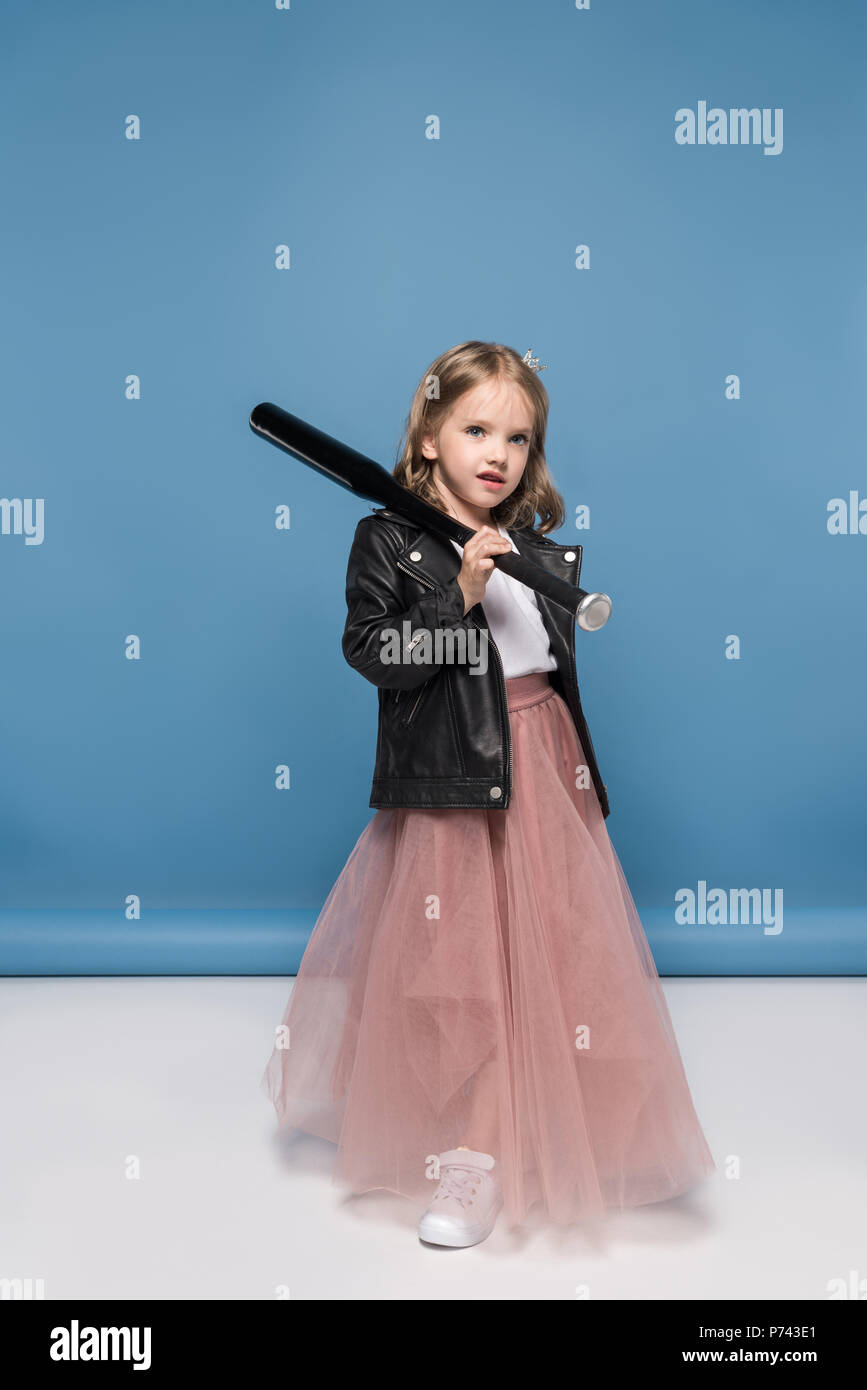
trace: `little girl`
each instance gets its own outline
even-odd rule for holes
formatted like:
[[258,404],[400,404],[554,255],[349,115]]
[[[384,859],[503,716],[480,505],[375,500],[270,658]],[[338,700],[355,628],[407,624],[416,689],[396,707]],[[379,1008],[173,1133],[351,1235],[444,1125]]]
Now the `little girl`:
[[450,349],[433,362],[415,391],[396,479],[476,532],[464,547],[424,531],[385,508],[359,521],[349,558],[343,650],[349,663],[378,688],[379,722],[370,819],[328,895],[308,944],[262,1082],[283,1128],[301,1129],[338,1145],[334,1179],[356,1192],[380,1188],[404,1195],[423,1207],[418,1236],[430,1244],[467,1247],[486,1239],[501,1211],[510,1226],[520,1225],[537,1202],[548,1220],[565,1225],[682,1193],[716,1168],[697,1118],[653,958],[605,821],[609,806],[580,702],[574,658],[575,621],[567,611],[499,570],[492,557],[512,549],[577,584],[582,548],[556,544],[544,534],[563,524],[566,508],[547,471],[544,448],[549,400],[533,361],[500,344],[472,341]]

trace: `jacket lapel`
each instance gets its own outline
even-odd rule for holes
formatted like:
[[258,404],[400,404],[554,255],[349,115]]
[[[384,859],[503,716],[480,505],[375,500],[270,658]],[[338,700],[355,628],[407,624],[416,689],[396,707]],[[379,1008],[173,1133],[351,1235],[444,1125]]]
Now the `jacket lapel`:
[[[448,539],[426,530],[411,528],[407,531],[408,538],[397,554],[404,568],[415,571],[435,585],[442,586],[456,576],[461,566],[461,557]],[[549,542],[535,534],[531,528],[505,528],[520,552],[542,568],[577,585],[581,570],[582,547]],[[536,599],[549,631],[555,612],[566,618],[565,611],[534,590]],[[404,520],[386,509],[386,514]]]

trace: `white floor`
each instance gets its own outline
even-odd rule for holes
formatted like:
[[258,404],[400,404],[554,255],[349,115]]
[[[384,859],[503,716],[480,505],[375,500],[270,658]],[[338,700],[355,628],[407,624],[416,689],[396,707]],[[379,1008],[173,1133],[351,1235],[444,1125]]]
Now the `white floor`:
[[672,979],[663,981],[695,1105],[720,1171],[699,1189],[674,1201],[609,1215],[603,1237],[537,1225],[514,1235],[498,1227],[486,1242],[469,1250],[437,1250],[419,1244],[416,1206],[387,1193],[348,1197],[330,1182],[334,1148],[310,1137],[277,1135],[274,1111],[258,1085],[292,981],[288,978],[148,978],[0,979],[0,1279],[42,1279],[45,1298],[292,1299],[828,1299],[830,1281],[867,1280],[867,1113],[863,1099],[867,1054],[867,982],[861,979]]

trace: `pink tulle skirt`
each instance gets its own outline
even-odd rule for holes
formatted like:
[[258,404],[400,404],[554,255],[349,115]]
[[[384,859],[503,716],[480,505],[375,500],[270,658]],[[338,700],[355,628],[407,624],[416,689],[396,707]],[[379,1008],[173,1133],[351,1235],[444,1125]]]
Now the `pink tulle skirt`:
[[663,1200],[687,1190],[716,1168],[697,1118],[654,961],[593,787],[583,787],[584,753],[568,708],[542,672],[506,680],[513,753],[513,793],[508,809],[379,809],[368,823],[331,890],[311,935],[261,1083],[276,1108],[280,1129],[299,1129],[337,1144],[333,1181],[353,1192],[387,1189],[427,1206],[434,1192],[435,1155],[461,1145],[493,1154],[499,1166],[507,1225],[519,1225],[537,1202],[552,1223],[571,1224],[616,1209]]

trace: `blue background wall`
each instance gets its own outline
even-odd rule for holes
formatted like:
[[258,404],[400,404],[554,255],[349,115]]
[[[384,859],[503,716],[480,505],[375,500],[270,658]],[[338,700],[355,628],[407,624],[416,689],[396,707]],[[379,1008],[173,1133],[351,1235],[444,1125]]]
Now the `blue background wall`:
[[[1,969],[12,972],[293,970],[324,898],[369,816],[377,695],[341,658],[346,556],[364,504],[253,436],[246,421],[255,402],[273,400],[391,467],[414,386],[434,355],[467,337],[499,340],[540,356],[551,401],[547,459],[571,519],[555,536],[584,544],[583,584],[612,594],[613,618],[599,634],[578,634],[579,683],[612,808],[608,823],[662,972],[863,971],[867,915],[864,700],[865,534],[829,534],[829,500],[867,494],[864,445],[867,338],[863,82],[867,29],[862,5],[789,3],[509,3],[256,3],[19,4],[3,11],[3,497],[45,500],[42,544],[0,534],[3,771],[0,822]],[[785,930],[676,924],[675,893],[710,887],[783,890]],[[699,105],[783,109],[783,147],[677,144],[675,112]],[[291,767],[291,789],[275,788],[278,765]],[[574,530],[578,506],[590,506],[590,529]],[[127,635],[141,638],[141,659],[126,659]],[[141,898],[141,920],[124,915],[129,894]],[[575,269],[576,246],[590,247],[590,268]],[[728,375],[740,377],[741,399],[726,398]],[[440,139],[425,138],[428,116],[440,118]]]

